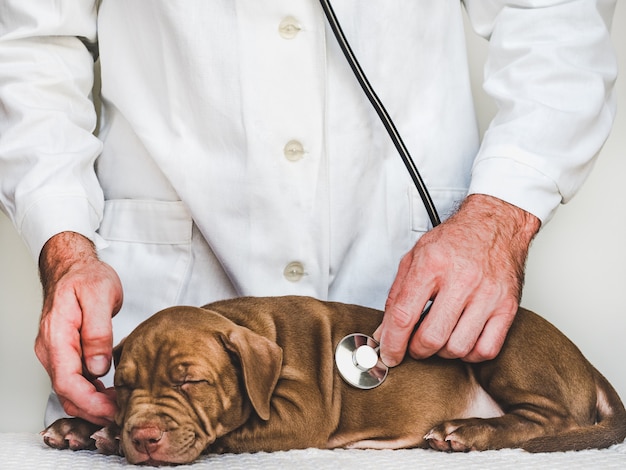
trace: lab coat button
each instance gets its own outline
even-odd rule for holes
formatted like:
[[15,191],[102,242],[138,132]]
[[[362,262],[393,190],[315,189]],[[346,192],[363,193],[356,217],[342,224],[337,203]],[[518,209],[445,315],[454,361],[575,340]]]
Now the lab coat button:
[[283,19],[279,25],[279,33],[282,38],[287,39],[291,39],[295,38],[302,28],[299,23],[294,17],[288,16]]
[[302,263],[298,262],[290,262],[285,268],[283,274],[286,279],[291,282],[296,282],[300,281],[305,274],[304,267]]
[[284,150],[284,155],[286,159],[292,162],[296,162],[303,158],[305,152],[302,143],[296,140],[291,140],[285,145]]

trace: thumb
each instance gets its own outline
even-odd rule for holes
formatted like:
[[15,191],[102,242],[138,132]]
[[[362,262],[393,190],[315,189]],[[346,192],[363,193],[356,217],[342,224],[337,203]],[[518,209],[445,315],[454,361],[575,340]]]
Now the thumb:
[[112,354],[112,345],[113,341],[112,332],[111,313],[107,315],[88,315],[83,323],[83,327],[81,331],[81,341],[84,361],[88,372],[95,377],[99,377],[105,375],[110,370]]
[[121,284],[114,282],[110,284],[104,283],[100,284],[99,289],[85,291],[79,294],[79,300],[83,309],[83,319],[80,333],[83,358],[87,371],[96,378],[105,375],[111,368],[113,339],[112,324],[112,316],[119,310],[121,303]]

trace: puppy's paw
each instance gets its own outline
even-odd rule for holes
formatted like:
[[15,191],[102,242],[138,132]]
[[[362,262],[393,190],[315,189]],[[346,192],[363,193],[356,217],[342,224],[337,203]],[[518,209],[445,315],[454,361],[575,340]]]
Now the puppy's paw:
[[98,452],[107,455],[120,455],[120,449],[119,428],[113,424],[106,427],[99,429],[90,436],[95,442],[95,446]]
[[42,435],[45,444],[53,448],[60,449],[83,450],[83,449],[96,450],[96,442],[91,437],[101,426],[90,423],[80,418],[60,418],[39,434]]
[[436,426],[427,433],[424,438],[433,449],[441,451],[456,452],[466,452],[474,450],[486,450],[490,447],[488,443],[493,429],[485,420],[476,418],[470,419],[455,420],[442,423]]
[[424,438],[433,449],[441,451],[448,451],[446,452],[456,451],[461,452],[470,450],[464,443],[459,441],[454,434],[454,431],[458,428],[451,428],[441,425],[434,428],[425,435]]

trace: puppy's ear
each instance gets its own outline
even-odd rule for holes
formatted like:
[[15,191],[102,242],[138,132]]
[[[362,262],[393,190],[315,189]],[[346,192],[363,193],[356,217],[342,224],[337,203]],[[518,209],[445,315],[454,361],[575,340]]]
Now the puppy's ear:
[[225,340],[226,347],[238,356],[240,360],[246,389],[252,405],[259,417],[264,420],[268,420],[270,416],[270,403],[272,394],[279,378],[282,366],[282,349],[274,342],[244,327],[237,327],[230,332]]
[[123,349],[124,341],[125,343],[125,337],[118,345],[113,348],[113,358],[114,366],[117,367],[120,361]]

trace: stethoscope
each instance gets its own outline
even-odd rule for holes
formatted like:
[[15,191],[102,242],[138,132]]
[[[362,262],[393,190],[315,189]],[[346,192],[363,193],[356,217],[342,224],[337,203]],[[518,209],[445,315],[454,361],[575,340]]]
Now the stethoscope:
[[[335,15],[329,0],[319,0],[332,31],[357,80],[379,117],[404,163],[422,200],[433,227],[440,225],[440,219],[431,197],[421,176],[391,118],[369,82],[350,46]],[[338,344],[335,351],[335,362],[342,378],[351,385],[357,388],[366,390],[379,386],[386,378],[390,369],[381,361],[379,353],[380,346],[374,339],[367,335],[359,333],[354,333],[343,338]],[[415,328],[417,329],[427,314],[433,302],[429,301],[420,318]]]
[[[380,345],[375,339],[367,335],[359,333],[354,333],[346,336],[338,343],[335,352],[335,362],[338,372],[345,382],[359,389],[368,390],[374,388],[383,383],[387,377],[389,372],[389,367],[380,359]],[[433,301],[429,301],[422,313],[415,327],[415,331],[420,325],[428,313]]]

